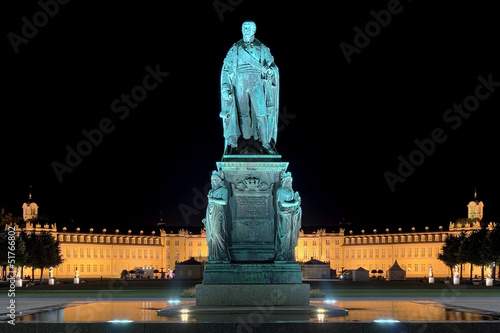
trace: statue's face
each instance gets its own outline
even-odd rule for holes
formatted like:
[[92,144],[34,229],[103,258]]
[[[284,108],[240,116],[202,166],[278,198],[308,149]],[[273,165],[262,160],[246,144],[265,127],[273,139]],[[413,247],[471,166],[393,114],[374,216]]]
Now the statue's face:
[[243,38],[244,42],[253,42],[255,37],[256,27],[255,23],[253,22],[244,22],[242,26],[242,30]]
[[212,176],[211,178],[211,182],[212,188],[214,188],[218,187],[221,183],[222,182],[220,178],[216,176]]

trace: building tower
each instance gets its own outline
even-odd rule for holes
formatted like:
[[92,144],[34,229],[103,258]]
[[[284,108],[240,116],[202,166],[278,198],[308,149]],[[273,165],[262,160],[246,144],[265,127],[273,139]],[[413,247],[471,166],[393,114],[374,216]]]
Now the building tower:
[[483,216],[483,212],[484,204],[483,202],[477,199],[477,191],[475,191],[474,194],[474,199],[467,204],[468,210],[468,219],[475,219],[482,220]]
[[22,207],[23,211],[23,220],[25,221],[34,220],[38,218],[38,205],[34,202],[32,200],[31,188],[30,186],[30,191],[28,201],[24,203]]

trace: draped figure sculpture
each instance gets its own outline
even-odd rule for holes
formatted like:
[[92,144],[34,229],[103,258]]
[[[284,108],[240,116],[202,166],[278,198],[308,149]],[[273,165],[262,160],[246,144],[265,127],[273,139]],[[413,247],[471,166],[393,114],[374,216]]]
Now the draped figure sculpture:
[[224,186],[222,173],[215,171],[212,173],[211,180],[212,188],[208,194],[208,204],[206,214],[206,218],[202,221],[205,225],[207,243],[209,252],[208,257],[208,262],[226,262],[230,261],[227,239],[227,223],[226,208],[228,200],[228,192],[225,186]]
[[276,261],[291,261],[295,260],[295,248],[297,245],[300,232],[302,212],[300,205],[301,203],[301,199],[298,192],[294,192],[292,188],[292,178],[290,173],[286,172],[281,176],[281,186],[277,189],[276,196],[277,220],[275,241]]
[[277,133],[279,86],[279,72],[268,47],[255,38],[256,26],[253,21],[245,21],[242,26],[243,39],[234,44],[226,55],[221,74],[221,111],[220,116],[223,121],[225,144],[225,154],[276,154],[275,146],[277,138]]

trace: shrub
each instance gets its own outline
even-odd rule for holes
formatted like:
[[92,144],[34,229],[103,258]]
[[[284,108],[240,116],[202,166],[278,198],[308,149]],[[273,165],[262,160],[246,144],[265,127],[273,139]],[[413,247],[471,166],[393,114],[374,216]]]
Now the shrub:
[[322,290],[318,289],[311,289],[310,292],[310,298],[323,298],[325,297],[325,293]]

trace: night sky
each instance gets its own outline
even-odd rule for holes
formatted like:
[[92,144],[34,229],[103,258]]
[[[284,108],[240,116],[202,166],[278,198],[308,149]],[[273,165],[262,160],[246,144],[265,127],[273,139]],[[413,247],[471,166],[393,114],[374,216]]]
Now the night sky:
[[[138,230],[156,224],[161,214],[169,226],[198,227],[205,214],[203,193],[223,152],[222,124],[220,117],[220,72],[223,60],[230,47],[241,38],[241,23],[253,19],[257,25],[256,38],[269,47],[281,72],[280,116],[277,149],[292,171],[294,189],[302,195],[303,225],[334,227],[343,219],[364,228],[435,228],[467,215],[466,204],[473,198],[474,188],[485,205],[485,219],[500,221],[500,191],[498,118],[500,87],[498,32],[498,11],[489,4],[451,2],[445,5],[427,1],[311,2],[275,1],[162,1],[118,2],[114,5],[73,1],[55,6],[53,0],[45,8],[34,0],[6,4],[2,10],[4,69],[3,104],[0,119],[1,164],[0,207],[19,216],[30,189],[41,212],[60,228],[117,228]],[[53,165],[66,165],[67,149],[83,149],[88,156],[72,159],[73,165],[57,176]],[[141,101],[123,100],[134,91]],[[92,146],[85,143],[86,134],[94,133]]]

